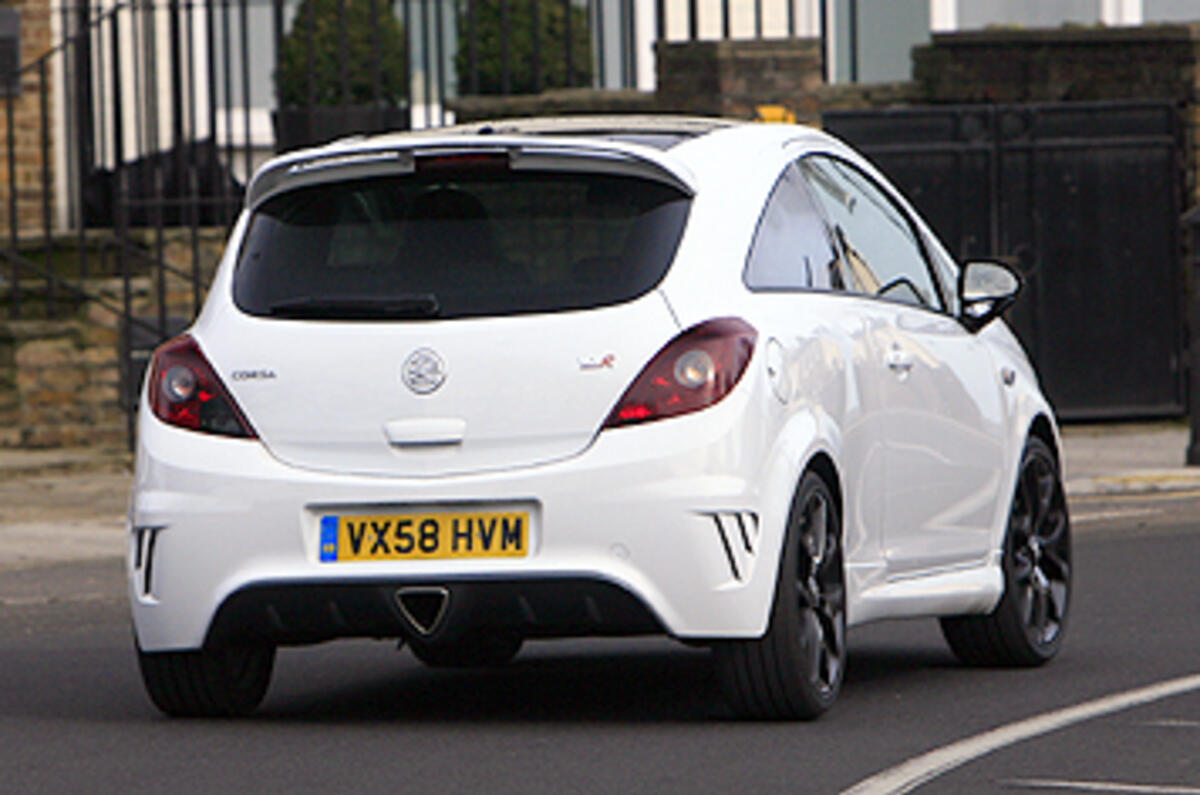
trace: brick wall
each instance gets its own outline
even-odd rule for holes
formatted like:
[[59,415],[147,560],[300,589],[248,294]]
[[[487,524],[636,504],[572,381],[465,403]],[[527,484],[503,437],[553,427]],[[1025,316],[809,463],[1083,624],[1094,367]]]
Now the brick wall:
[[778,105],[787,108],[801,120],[816,120],[820,110],[819,94],[823,84],[821,43],[815,39],[783,39],[758,41],[704,41],[657,44],[656,49],[657,86],[656,99],[660,111],[754,119],[759,105]]
[[[22,73],[20,95],[13,99],[15,158],[15,174],[9,171],[7,99],[0,97],[0,235],[7,236],[10,228],[10,196],[15,187],[18,200],[17,218],[20,231],[35,232],[43,227],[43,156],[40,77],[37,69]],[[10,4],[19,11],[21,23],[21,59],[23,65],[28,64],[53,48],[50,0],[12,0]],[[52,114],[54,105],[53,71],[47,63],[46,73],[48,113]],[[53,123],[45,131],[50,137],[50,150],[53,154]]]

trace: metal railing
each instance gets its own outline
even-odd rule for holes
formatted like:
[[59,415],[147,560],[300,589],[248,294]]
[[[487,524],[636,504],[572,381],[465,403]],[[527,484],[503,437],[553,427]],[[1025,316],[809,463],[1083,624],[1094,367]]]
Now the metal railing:
[[[627,0],[103,0],[82,0],[51,9],[61,42],[24,65],[1,102],[0,163],[8,178],[0,193],[0,318],[72,318],[84,303],[111,314],[120,330],[122,393],[130,410],[147,352],[198,312],[215,257],[208,243],[213,229],[227,231],[239,212],[245,183],[258,165],[277,151],[358,132],[440,125],[450,121],[445,101],[462,90],[485,93],[535,92],[546,88],[594,85],[596,56],[590,36],[603,2],[633,3]],[[97,278],[120,279],[119,293]]]
[[[68,0],[49,10],[62,41],[20,68],[16,90],[3,96],[0,166],[7,169],[7,189],[0,184],[0,318],[69,317],[85,302],[112,314],[120,328],[123,395],[131,408],[146,352],[198,312],[216,256],[208,242],[213,230],[228,230],[240,210],[244,186],[256,167],[276,152],[360,132],[438,126],[451,122],[446,102],[459,94],[518,94],[563,87],[631,87],[637,84],[639,58],[650,58],[650,37],[667,38],[670,13],[686,12],[689,37],[710,33],[712,10],[720,8],[722,34],[736,33],[735,14],[753,8],[756,35],[763,36],[764,1],[788,6],[788,34],[795,33],[795,8],[816,0],[755,0],[732,7],[729,0]],[[119,301],[95,282],[99,277],[122,279]],[[134,301],[133,279],[144,296]]]

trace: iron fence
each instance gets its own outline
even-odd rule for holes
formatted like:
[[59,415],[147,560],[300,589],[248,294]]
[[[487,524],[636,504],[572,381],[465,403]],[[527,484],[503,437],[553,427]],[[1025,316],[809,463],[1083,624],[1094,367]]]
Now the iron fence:
[[[613,7],[632,26],[632,0],[98,0],[84,0],[51,9],[60,43],[23,65],[3,97],[0,163],[8,174],[0,196],[0,318],[66,317],[86,302],[112,314],[121,329],[122,395],[131,411],[148,350],[186,324],[199,309],[215,258],[203,250],[208,229],[229,229],[240,208],[245,183],[260,163],[279,151],[355,133],[442,125],[452,120],[446,102],[461,92],[519,93],[603,84],[611,69],[595,40],[611,28]],[[114,295],[97,288],[98,278],[119,278],[122,288]],[[133,285],[149,283],[149,295],[138,300]]]

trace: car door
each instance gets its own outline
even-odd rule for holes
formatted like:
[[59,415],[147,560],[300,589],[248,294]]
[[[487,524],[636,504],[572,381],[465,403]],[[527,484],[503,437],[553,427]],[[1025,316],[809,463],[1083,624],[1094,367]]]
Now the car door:
[[831,219],[856,289],[870,296],[871,354],[883,396],[883,415],[878,423],[883,437],[885,493],[883,527],[884,550],[889,576],[901,576],[984,561],[1002,487],[1003,421],[1000,386],[985,347],[944,309],[948,298],[934,276],[917,226],[889,191],[851,163],[819,155],[802,161],[802,170]]
[[848,563],[879,561],[883,505],[881,485],[884,474],[881,434],[866,418],[879,415],[882,394],[859,377],[870,330],[852,306],[865,302],[847,294],[848,279],[840,253],[796,163],[785,166],[765,204],[750,248],[743,276],[746,286],[758,296],[760,308],[770,319],[770,336],[764,345],[773,392],[788,412],[819,411],[831,416],[838,429],[838,463],[848,487],[843,519]]

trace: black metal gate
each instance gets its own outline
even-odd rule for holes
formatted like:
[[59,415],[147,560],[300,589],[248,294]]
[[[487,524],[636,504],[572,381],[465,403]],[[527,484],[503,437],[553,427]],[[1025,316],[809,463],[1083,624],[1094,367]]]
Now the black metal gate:
[[1061,417],[1072,419],[1181,416],[1186,411],[1183,366],[1185,281],[1178,226],[1186,180],[1177,108],[1167,102],[1124,102],[930,107],[826,114],[824,128],[864,151],[909,196],[960,260],[995,256],[1013,263],[1025,278],[1025,293],[1008,318],[1039,369],[1044,387]]

